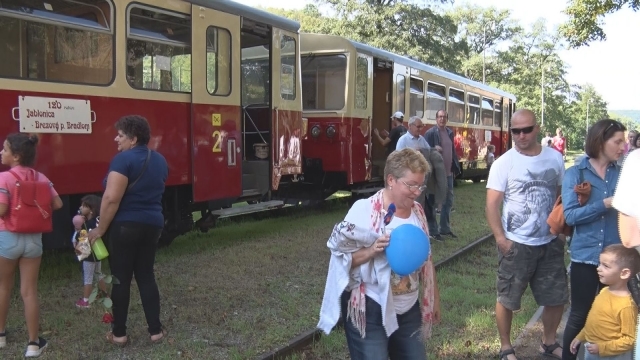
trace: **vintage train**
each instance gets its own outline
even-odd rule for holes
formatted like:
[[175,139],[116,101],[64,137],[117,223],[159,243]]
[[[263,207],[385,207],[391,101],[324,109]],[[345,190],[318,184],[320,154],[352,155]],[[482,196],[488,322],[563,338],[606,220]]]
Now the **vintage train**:
[[[43,236],[46,248],[68,247],[72,228],[70,220],[85,193],[100,193],[109,162],[116,152],[114,122],[121,116],[134,113],[147,117],[153,130],[149,146],[166,156],[170,169],[164,196],[165,228],[160,242],[167,245],[177,236],[193,228],[193,213],[200,210],[202,217],[195,225],[206,230],[218,217],[308,201],[318,201],[340,189],[362,194],[380,188],[384,153],[371,139],[371,128],[389,128],[389,115],[397,110],[422,117],[431,125],[437,108],[447,108],[456,134],[456,145],[464,167],[463,177],[477,180],[487,175],[481,159],[488,142],[496,145],[498,155],[508,147],[508,119],[515,106],[515,96],[407,58],[335,36],[316,34],[300,34],[297,22],[226,0],[8,0],[0,2],[0,108],[6,119],[0,126],[0,136],[17,131],[39,134],[40,140],[36,168],[48,175],[61,195],[65,206],[54,215],[54,231]],[[230,205],[247,200],[251,205],[237,208]]]

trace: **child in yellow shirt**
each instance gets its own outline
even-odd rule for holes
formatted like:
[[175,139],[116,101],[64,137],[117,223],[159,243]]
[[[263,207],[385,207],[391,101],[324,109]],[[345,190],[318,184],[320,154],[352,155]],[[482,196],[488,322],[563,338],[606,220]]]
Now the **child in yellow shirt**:
[[584,343],[585,360],[632,360],[634,343],[636,338],[637,306],[634,302],[627,287],[627,283],[631,276],[639,271],[640,265],[640,254],[633,248],[627,248],[620,244],[615,244],[606,247],[600,255],[600,264],[597,269],[600,282],[609,286],[602,289],[595,299],[590,310],[584,327],[571,344],[571,352],[576,354],[581,343]]

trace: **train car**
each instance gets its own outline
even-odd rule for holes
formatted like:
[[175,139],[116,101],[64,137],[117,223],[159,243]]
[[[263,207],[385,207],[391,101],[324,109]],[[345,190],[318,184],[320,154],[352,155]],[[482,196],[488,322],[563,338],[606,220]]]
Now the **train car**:
[[412,116],[420,116],[425,124],[423,133],[435,124],[436,111],[446,109],[449,114],[449,126],[455,133],[454,141],[462,171],[459,178],[479,181],[489,174],[484,158],[488,144],[495,145],[497,157],[510,148],[509,119],[515,108],[515,96],[500,90],[393,53],[355,42],[339,36],[301,33],[301,57],[303,117],[308,119],[308,131],[302,142],[303,153],[304,183],[313,189],[323,189],[320,198],[338,190],[350,190],[353,195],[375,192],[383,186],[383,173],[387,152],[376,139],[372,139],[372,129],[391,130],[390,116],[397,111],[403,112],[406,121]]
[[[0,6],[0,111],[5,116],[0,125],[0,137],[18,131],[38,134],[40,140],[35,168],[48,176],[63,199],[64,208],[54,214],[54,232],[44,235],[44,247],[51,248],[70,246],[71,216],[76,213],[81,196],[90,193],[101,193],[109,162],[116,153],[114,123],[123,115],[136,114],[147,118],[153,131],[149,146],[164,155],[168,162],[169,172],[164,196],[165,228],[160,242],[166,244],[193,227],[193,211],[202,211],[203,217],[198,225],[205,228],[212,218],[238,209],[229,207],[236,201],[253,201],[258,208],[281,206],[282,200],[271,200],[271,192],[277,190],[280,182],[301,174],[301,139],[303,133],[299,52],[299,23],[226,0],[2,0]],[[240,211],[251,211],[250,205]]]

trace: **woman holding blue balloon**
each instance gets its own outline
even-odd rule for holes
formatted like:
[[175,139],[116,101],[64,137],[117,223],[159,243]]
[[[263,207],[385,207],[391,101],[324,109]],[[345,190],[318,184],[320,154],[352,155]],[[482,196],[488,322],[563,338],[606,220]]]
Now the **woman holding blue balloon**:
[[425,189],[424,182],[429,166],[423,155],[414,149],[406,148],[390,153],[386,163],[384,172],[386,187],[367,199],[358,200],[349,211],[344,220],[335,226],[327,245],[331,251],[330,263],[318,327],[328,334],[341,317],[343,322],[351,359],[356,360],[394,360],[399,359],[426,360],[425,342],[431,335],[431,325],[440,321],[439,295],[430,250],[427,221],[421,205],[415,201]]

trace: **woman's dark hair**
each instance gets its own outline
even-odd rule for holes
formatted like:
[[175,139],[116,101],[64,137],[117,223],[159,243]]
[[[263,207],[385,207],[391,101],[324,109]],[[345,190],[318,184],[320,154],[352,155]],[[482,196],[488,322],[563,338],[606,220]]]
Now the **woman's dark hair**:
[[610,119],[603,119],[596,122],[588,131],[585,147],[586,154],[591,158],[596,158],[600,156],[600,153],[604,147],[605,142],[614,136],[618,132],[622,132],[626,131],[626,127],[618,121]]
[[35,163],[36,153],[36,148],[39,140],[37,136],[23,133],[12,133],[7,136],[6,140],[13,155],[18,156],[20,165],[30,167]]
[[633,139],[632,143],[631,145],[635,148],[637,148],[637,143],[640,139],[640,132],[637,132]]
[[81,204],[84,205],[90,209],[94,216],[95,217],[99,216],[102,198],[96,195],[85,195],[81,200]]
[[138,115],[129,115],[121,118],[115,123],[116,130],[122,131],[127,137],[131,138],[136,137],[138,145],[147,145],[150,139],[150,127],[146,118]]

